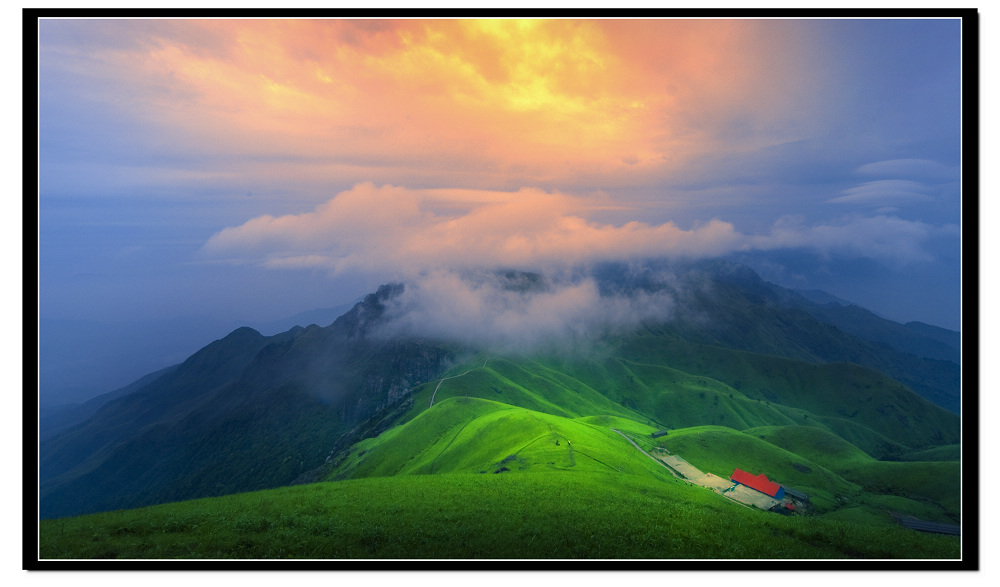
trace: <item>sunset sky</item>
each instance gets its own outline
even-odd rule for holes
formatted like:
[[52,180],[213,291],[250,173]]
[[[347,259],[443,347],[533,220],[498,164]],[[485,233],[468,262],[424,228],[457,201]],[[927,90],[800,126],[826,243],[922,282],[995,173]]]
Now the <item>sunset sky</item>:
[[42,318],[106,320],[208,315],[238,321],[268,320],[352,301],[383,283],[443,268],[503,267],[542,270],[600,261],[651,257],[741,255],[767,278],[789,287],[824,289],[900,321],[919,320],[956,330],[960,325],[961,22],[957,20],[626,20],[68,20],[42,20],[39,27],[40,305]]

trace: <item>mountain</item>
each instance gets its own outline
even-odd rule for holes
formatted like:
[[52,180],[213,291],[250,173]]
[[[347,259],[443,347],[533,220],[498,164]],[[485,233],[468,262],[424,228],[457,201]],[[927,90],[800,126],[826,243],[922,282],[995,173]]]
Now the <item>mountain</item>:
[[40,488],[42,517],[52,517],[283,485],[322,461],[337,437],[352,426],[407,396],[413,382],[431,378],[448,358],[447,350],[417,341],[370,341],[364,337],[384,309],[382,302],[399,289],[387,286],[370,295],[325,329],[314,325],[265,338],[253,329],[241,328],[205,347],[171,371],[129,394],[103,404],[90,419],[40,443]]
[[283,319],[260,323],[253,325],[255,329],[264,334],[270,333],[277,334],[298,326],[304,327],[313,324],[321,326],[331,325],[339,317],[350,310],[356,304],[362,300],[358,299],[353,303],[340,305],[328,308],[318,308],[305,311]]
[[842,330],[870,342],[887,344],[900,351],[920,357],[945,360],[960,364],[961,360],[961,333],[916,322],[911,322],[904,325],[882,318],[869,311],[854,304],[832,303],[818,304],[805,304],[797,300],[789,300],[790,305],[803,309],[822,322],[836,326]]
[[85,421],[96,413],[99,408],[110,401],[130,394],[142,389],[157,379],[173,371],[178,365],[174,365],[149,374],[128,385],[117,390],[100,395],[82,403],[56,406],[39,406],[39,436],[42,441],[53,435]]
[[687,341],[817,362],[851,362],[878,370],[898,380],[929,400],[956,413],[960,410],[961,376],[959,349],[943,345],[918,331],[881,318],[856,306],[816,305],[794,292],[765,281],[748,267],[724,261],[695,264],[684,273],[686,285],[678,293],[679,307],[678,318],[668,327]]
[[906,322],[905,327],[926,337],[943,343],[957,349],[961,349],[961,335],[959,332],[931,325],[916,321]]
[[[87,419],[102,405],[113,399],[136,391],[178,365],[164,366],[175,360],[179,363],[201,344],[237,327],[233,324],[200,317],[138,322],[102,322],[44,319],[40,321],[41,356],[40,361],[39,433],[41,440]],[[352,308],[352,303],[329,308],[312,309],[283,319],[253,325],[258,332],[275,334],[284,332],[297,326],[328,325]],[[147,373],[131,383],[113,391],[96,395],[98,388],[111,386],[113,382],[141,373]],[[149,373],[154,367],[160,370]]]
[[805,290],[803,289],[792,289],[792,291],[800,295],[809,301],[821,305],[839,305],[843,306],[856,305],[851,302],[838,297],[822,290],[814,289]]
[[39,401],[43,407],[64,407],[82,403],[107,392],[124,387],[154,371],[179,363],[205,345],[206,341],[211,341],[236,328],[241,324],[204,317],[123,321],[98,321],[51,319],[39,319]]
[[[181,364],[102,404],[91,417],[42,441],[40,448],[41,518],[48,518],[240,492],[318,480],[388,474],[486,471],[533,440],[525,431],[545,428],[596,440],[592,427],[647,433],[654,429],[681,429],[709,425],[740,433],[764,427],[805,427],[839,439],[875,462],[921,462],[922,455],[943,454],[960,441],[958,415],[941,407],[958,403],[957,364],[908,354],[886,343],[869,341],[816,318],[804,297],[766,282],[744,267],[727,263],[653,265],[644,270],[609,264],[592,273],[604,301],[631,299],[670,305],[670,317],[655,313],[589,334],[595,339],[531,352],[504,351],[391,328],[407,299],[407,285],[384,285],[327,326],[297,327],[269,337],[243,327],[203,348]],[[504,303],[528,303],[563,287],[557,280],[520,271],[498,272]],[[544,451],[521,463],[526,471],[549,469]],[[875,474],[873,467],[845,468],[855,485]],[[602,455],[581,448],[574,458],[608,462]],[[891,371],[922,380],[922,393]],[[454,405],[477,398],[472,413]],[[617,438],[615,432],[601,432],[601,444]],[[823,505],[835,509],[836,491]]]

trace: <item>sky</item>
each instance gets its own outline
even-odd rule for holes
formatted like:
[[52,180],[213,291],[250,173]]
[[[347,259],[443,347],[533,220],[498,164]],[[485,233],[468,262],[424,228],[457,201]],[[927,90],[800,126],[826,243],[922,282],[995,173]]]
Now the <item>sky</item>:
[[961,189],[961,25],[959,20],[778,19],[450,20],[93,20],[51,19],[39,24],[39,306],[42,319],[120,321],[198,316],[243,323],[279,319],[308,309],[346,304],[384,283],[459,270],[499,267],[548,272],[602,261],[647,258],[736,256],[779,285],[828,291],[898,321],[919,320],[952,329],[960,329]]

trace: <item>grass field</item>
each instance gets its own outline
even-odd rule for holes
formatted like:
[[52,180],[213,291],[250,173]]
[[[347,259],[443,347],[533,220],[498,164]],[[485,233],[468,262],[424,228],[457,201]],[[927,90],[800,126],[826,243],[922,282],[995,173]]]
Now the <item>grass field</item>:
[[677,480],[638,475],[566,471],[550,471],[536,475],[456,474],[372,478],[299,486],[41,522],[41,558],[474,558],[755,559],[786,558],[959,558],[960,539],[842,521],[782,516],[738,506],[713,493]]
[[639,453],[610,428],[616,425],[638,434],[650,435],[654,428],[619,417],[603,416],[572,419],[478,398],[452,397],[439,402],[410,421],[375,438],[359,442],[335,469],[326,476],[327,480],[362,477],[451,473],[513,473],[571,469],[580,471],[642,473],[657,476],[669,475],[661,467]]
[[860,487],[847,481],[819,464],[748,434],[723,427],[694,427],[673,432],[658,443],[672,452],[678,454],[703,471],[728,479],[736,467],[754,474],[764,473],[773,481],[804,491],[811,495],[811,501],[817,513],[831,511],[860,493]]
[[816,513],[839,519],[846,515],[843,511],[858,507],[848,519],[859,522],[894,524],[888,512],[902,513],[937,522],[959,523],[961,509],[957,484],[960,466],[958,462],[896,462],[876,461],[844,441],[815,429],[804,427],[767,427],[738,431],[717,427],[694,427],[673,432],[657,444],[681,455],[698,468],[727,478],[736,467],[755,474],[764,473],[773,481],[808,492]]
[[[525,359],[475,355],[415,389],[412,403],[388,430],[375,431],[337,454],[317,477],[320,483],[41,522],[41,555],[47,558],[958,558],[961,541],[956,537],[923,534],[897,526],[892,514],[903,513],[934,521],[955,522],[959,517],[957,445],[948,429],[949,416],[907,397],[914,415],[903,418],[874,399],[903,396],[894,383],[855,366],[808,365],[743,353],[697,352],[692,344],[678,362],[719,376],[697,375],[642,360],[668,348],[632,348],[630,358],[600,357]],[[811,494],[811,515],[784,516],[744,507],[710,491],[674,478],[667,469],[635,449],[613,429],[622,431],[647,450],[662,446],[704,471],[726,478],[738,467]],[[839,393],[853,401],[850,411],[828,397]],[[650,433],[669,427],[669,435],[654,440]],[[879,461],[878,455],[895,455],[907,461]]]

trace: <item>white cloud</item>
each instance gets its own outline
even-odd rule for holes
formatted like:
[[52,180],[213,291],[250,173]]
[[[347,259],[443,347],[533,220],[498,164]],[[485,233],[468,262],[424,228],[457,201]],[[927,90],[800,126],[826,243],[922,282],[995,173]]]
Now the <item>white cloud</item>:
[[731,224],[714,220],[686,231],[669,222],[657,226],[633,220],[620,226],[591,222],[586,216],[608,207],[608,202],[598,197],[586,198],[527,188],[514,192],[490,192],[467,190],[412,190],[390,186],[377,187],[369,183],[357,185],[307,213],[277,217],[265,215],[215,233],[203,247],[203,253],[213,258],[250,260],[271,267],[326,267],[336,272],[353,269],[381,268],[410,274],[431,268],[497,266],[542,267],[641,256],[688,255],[698,256],[722,254],[736,247],[740,238]]
[[499,352],[535,352],[544,348],[566,348],[572,341],[587,346],[597,335],[623,328],[630,328],[650,319],[665,321],[673,314],[674,297],[665,291],[602,296],[594,279],[589,276],[573,279],[544,279],[526,286],[516,277],[512,280],[494,272],[436,270],[416,277],[407,284],[403,293],[389,302],[383,334],[414,333],[422,337],[445,339]]
[[933,201],[932,189],[923,183],[907,180],[894,179],[872,181],[841,191],[844,195],[828,200],[829,203],[856,204],[880,206]]
[[842,219],[839,223],[811,226],[804,225],[800,219],[789,217],[779,219],[768,235],[750,237],[752,248],[763,250],[786,248],[811,248],[827,252],[839,252],[861,257],[868,257],[899,264],[928,261],[933,258],[923,245],[934,237],[957,234],[957,227],[950,225],[939,227],[917,221],[912,221],[893,216],[876,216],[871,217],[853,217]]
[[[608,207],[608,201],[598,196],[582,197],[527,188],[514,192],[459,190],[417,190],[366,183],[340,193],[311,212],[279,217],[261,216],[213,235],[201,250],[207,259],[256,264],[270,268],[322,268],[333,272],[368,271],[393,279],[443,268],[513,267],[540,271],[601,261],[664,257],[711,257],[742,250],[810,247],[823,251],[840,251],[903,263],[930,259],[922,244],[942,231],[932,225],[888,215],[845,217],[836,222],[810,226],[790,218],[780,219],[766,234],[740,234],[731,223],[717,219],[685,230],[670,222],[651,224],[634,220],[618,225],[601,223],[588,219]],[[872,182],[849,195],[857,199],[883,199],[892,192],[921,196],[921,185],[914,182]]]

